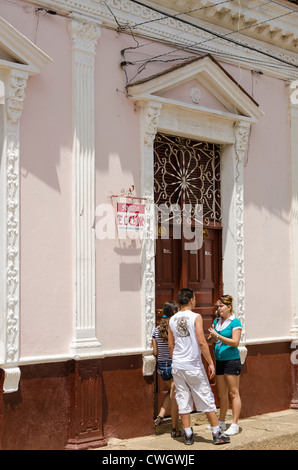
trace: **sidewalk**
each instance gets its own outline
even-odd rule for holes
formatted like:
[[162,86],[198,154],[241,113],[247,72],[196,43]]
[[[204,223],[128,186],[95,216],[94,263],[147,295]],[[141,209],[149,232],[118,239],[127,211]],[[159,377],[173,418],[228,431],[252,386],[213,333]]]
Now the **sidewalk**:
[[[108,445],[94,450],[109,451],[120,450],[125,451],[141,450],[172,451],[176,450],[194,452],[200,450],[298,450],[298,410],[291,409],[289,410],[257,416],[240,420],[239,424],[241,431],[238,435],[232,436],[230,444],[215,446],[212,440],[211,431],[206,429],[207,421],[206,423],[205,415],[198,413],[192,415],[192,424],[195,435],[195,441],[193,445],[189,446],[184,445],[183,438],[172,439],[170,435],[171,426],[170,421],[158,427],[155,434],[148,436],[122,440],[113,438],[108,441]],[[227,424],[232,422],[227,418]]]

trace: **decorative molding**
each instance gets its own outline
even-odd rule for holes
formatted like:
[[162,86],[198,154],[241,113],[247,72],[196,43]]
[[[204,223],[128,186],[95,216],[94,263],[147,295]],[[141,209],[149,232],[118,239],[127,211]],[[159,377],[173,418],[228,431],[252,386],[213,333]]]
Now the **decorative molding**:
[[18,366],[14,368],[7,368],[3,369],[4,371],[4,376],[3,393],[12,393],[17,391],[18,389],[20,378],[21,376],[21,372]]
[[[212,23],[212,30],[216,26],[230,30],[240,31],[236,36],[238,40],[240,34],[244,37],[249,37],[290,50],[297,52],[298,40],[295,15],[289,15],[289,9],[285,9],[282,5],[272,4],[266,4],[262,5],[254,0],[242,0],[241,3],[237,2],[222,2],[222,0],[190,0],[185,9],[185,5],[178,2],[174,5],[170,0],[160,0],[157,2],[164,11],[167,6],[169,11],[174,10],[174,14],[180,13],[186,10],[190,13],[182,16],[182,19],[186,17],[191,21],[198,23],[199,20],[206,22]],[[293,6],[289,7],[293,10],[298,7]]]
[[[264,114],[252,97],[247,93],[243,92],[238,85],[211,55],[206,55],[201,57],[190,60],[183,65],[174,67],[165,72],[161,72],[150,79],[146,79],[136,82],[128,87],[128,94],[132,96],[134,101],[148,101],[152,100],[162,103],[163,109],[176,107],[176,114],[181,108],[184,115],[193,111],[193,115],[197,115],[199,111],[206,116],[207,112],[214,120],[217,116],[221,123],[223,120],[236,122],[240,120],[252,122],[257,122]],[[193,79],[197,80],[198,84],[202,84],[226,109],[226,112],[185,103],[179,102],[161,97],[157,95]]]
[[20,258],[20,204],[19,195],[20,179],[19,175],[20,157],[20,122],[25,96],[25,89],[30,75],[40,72],[40,68],[52,60],[12,26],[2,18],[0,18],[0,50],[4,51],[5,60],[0,60],[0,70],[1,80],[4,84],[4,98],[0,116],[3,140],[2,145],[0,176],[0,227],[1,264],[0,293],[3,302],[0,314],[1,329],[0,334],[0,362],[5,372],[5,381],[4,392],[16,391],[19,378],[19,370],[16,366],[20,361],[19,324]]
[[83,23],[79,20],[73,20],[69,23],[70,27],[71,35],[73,51],[78,51],[79,55],[76,59],[84,63],[84,54],[90,55],[91,58],[90,65],[93,69],[94,63],[93,58],[95,57],[96,49],[97,42],[100,37],[101,33],[99,26],[91,23]]
[[153,355],[143,355],[143,375],[146,376],[151,376],[154,374],[156,366],[156,357]]
[[[210,53],[226,62],[252,70],[256,69],[273,76],[292,79],[298,76],[297,70],[284,67],[269,57],[263,56],[252,50],[247,50],[224,39],[217,38],[204,31],[169,17],[163,17],[159,13],[148,8],[134,3],[129,0],[108,0],[104,3],[92,0],[31,0],[31,3],[63,13],[69,16],[74,14],[83,21],[99,22],[104,26],[117,28],[122,25],[121,32],[132,33],[128,25],[140,25],[133,29],[134,34],[174,43],[183,43],[185,50],[199,52],[203,50]],[[240,2],[243,6],[239,16],[239,5],[228,3],[217,5],[218,1],[210,0],[207,5],[215,4],[214,8],[198,10],[201,6],[205,7],[205,0],[196,0],[193,4],[189,3],[187,10],[196,9],[198,17],[185,15],[181,16],[196,24],[203,26],[222,35],[234,30],[243,29],[237,35],[237,41],[242,44],[283,59],[298,66],[297,53],[297,30],[295,20],[295,15],[281,16],[286,12],[282,5],[271,4],[266,5],[267,12],[248,6],[248,0]],[[172,0],[160,0],[152,5],[172,14],[179,14],[179,3],[175,3],[175,12]],[[261,25],[251,28],[252,23],[261,23]],[[269,18],[278,17],[274,21],[266,22]],[[199,49],[199,44],[202,40],[203,49]],[[274,68],[267,66],[265,62],[274,66]]]
[[144,337],[143,342],[145,349],[151,352],[152,348],[152,335],[155,324],[155,223],[154,200],[153,149],[153,144],[158,126],[158,120],[161,110],[161,104],[151,101],[147,103],[145,102],[138,103],[140,109],[142,136],[141,154],[142,176],[142,194],[146,201],[146,211],[145,215],[146,235],[143,241],[142,278],[143,326]]
[[69,23],[69,30],[72,42],[73,104],[73,148],[74,192],[73,196],[74,206],[74,304],[74,335],[70,350],[77,358],[95,356],[101,351],[101,345],[96,337],[95,298],[96,293],[95,276],[95,232],[94,228],[95,208],[95,141],[94,130],[95,126],[94,105],[94,62],[97,42],[100,36],[100,27],[86,23],[82,23],[72,19]]
[[190,93],[190,97],[193,103],[198,104],[199,104],[201,97],[201,92],[199,88],[197,87],[192,87]]
[[246,339],[245,342],[246,346],[249,345],[257,345],[273,343],[288,342],[292,342],[294,338],[290,336],[285,336],[287,337],[272,337],[264,338]]
[[5,168],[6,186],[5,192],[6,198],[6,207],[4,208],[6,221],[6,244],[5,249],[6,253],[5,286],[6,297],[4,309],[3,328],[3,342],[4,346],[2,362],[7,365],[17,363],[19,359],[19,300],[20,278],[19,253],[20,251],[20,229],[19,225],[20,215],[19,186],[20,133],[20,121],[25,95],[24,91],[27,83],[28,73],[20,70],[16,70],[12,68],[6,76],[5,86],[7,98],[6,103],[6,155],[4,154],[3,168]]
[[[142,179],[143,195],[148,199],[147,228],[147,234],[143,247],[144,253],[143,266],[144,270],[143,281],[143,317],[146,347],[151,348],[151,337],[155,322],[155,260],[154,215],[150,211],[154,201],[153,168],[154,168],[153,141],[157,131],[186,136],[198,140],[205,140],[224,144],[222,158],[225,167],[223,180],[224,188],[222,201],[223,207],[223,224],[225,228],[223,246],[229,251],[225,253],[223,266],[225,287],[233,296],[235,301],[234,305],[243,327],[240,350],[243,363],[247,353],[245,346],[245,282],[244,259],[244,238],[243,215],[244,210],[243,189],[243,164],[248,141],[251,123],[257,121],[263,114],[256,104],[239,88],[234,89],[232,79],[226,74],[209,57],[184,66],[183,71],[179,68],[160,77],[129,87],[128,91],[131,98],[140,108],[140,115],[142,134],[141,142],[142,166]],[[237,115],[231,112],[216,114],[211,110],[194,106],[187,106],[183,103],[158,97],[157,93],[174,85],[179,87],[179,81],[184,82],[198,76],[199,70],[206,82],[209,77],[211,93],[212,83],[217,70],[210,71],[210,62],[223,73],[214,92],[223,98],[232,111],[236,93],[244,115]],[[144,355],[144,371],[151,370],[148,365],[149,359]],[[224,96],[222,90],[230,90]],[[207,120],[209,126],[204,126]]]
[[236,229],[237,251],[237,313],[242,325],[242,329],[241,342],[245,342],[246,333],[245,322],[245,282],[244,259],[244,223],[243,219],[244,211],[244,196],[243,192],[244,188],[243,181],[243,170],[244,162],[250,130],[250,124],[239,122],[235,129],[235,154],[236,152],[235,161],[234,172],[236,195]]
[[102,419],[103,399],[104,394],[103,387],[102,360],[94,360],[90,361],[74,361],[71,372],[70,383],[70,409],[69,432],[68,441],[66,446],[66,450],[84,450],[90,448],[97,448],[108,444],[103,437],[103,423]]
[[244,257],[244,222],[243,218],[244,214],[244,192],[243,173],[244,163],[250,131],[250,125],[246,122],[238,122],[238,123],[235,129],[235,145],[234,172],[236,199],[236,235],[237,257],[237,269],[236,280],[237,286],[236,290],[237,294],[236,304],[237,308],[237,315],[241,323],[242,327],[241,337],[239,349],[242,364],[244,363],[247,353],[247,348],[245,347],[246,331],[245,304],[245,271],[244,266],[245,262]]
[[[31,42],[0,16],[0,50],[2,46],[8,55],[8,59],[5,63],[5,67],[10,68],[13,62],[15,68],[18,64],[28,71],[30,75],[35,74],[40,72],[42,67],[52,61],[52,59]],[[0,65],[4,66],[4,61],[2,64],[0,59]]]

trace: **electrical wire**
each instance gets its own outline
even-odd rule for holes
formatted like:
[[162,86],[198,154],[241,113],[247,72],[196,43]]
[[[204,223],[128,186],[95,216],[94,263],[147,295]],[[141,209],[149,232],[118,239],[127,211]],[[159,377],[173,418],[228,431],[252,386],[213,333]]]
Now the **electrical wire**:
[[[210,8],[214,8],[216,6],[226,3],[230,3],[235,1],[237,0],[226,0],[214,5],[209,5],[201,7],[186,11],[180,12],[172,16],[176,18],[177,18],[182,15],[187,14],[193,13],[201,10],[205,10]],[[140,23],[136,23],[136,24],[130,26],[131,28],[135,28],[142,25],[154,22],[160,21],[167,18],[169,16],[166,14],[162,16],[162,17],[145,21]]]
[[[138,0],[129,0],[132,2],[141,6],[148,8],[161,14],[165,15],[170,18],[176,19],[178,21],[188,25],[212,35],[217,38],[219,38],[237,45],[243,48],[253,51],[271,58],[280,62],[288,65],[292,67],[298,68],[298,65],[290,63],[286,60],[279,57],[275,57],[274,55],[269,53],[265,51],[261,51],[257,49],[252,46],[246,44],[242,44],[242,43],[234,39],[210,30],[209,29],[191,22],[191,21],[181,18],[175,18],[175,16],[168,13],[162,11],[152,6],[147,5],[143,3]],[[290,12],[288,14],[297,13],[295,12]],[[271,21],[277,18],[271,18],[270,22]],[[258,26],[255,24],[251,26]],[[227,33],[228,36],[231,33]]]
[[[293,73],[292,79],[297,78],[292,66],[290,65],[269,62],[261,58],[254,58],[222,51],[212,50],[209,48],[200,47],[200,48],[175,42],[160,38],[158,39],[154,39],[144,34],[138,34],[138,39],[147,39],[150,41],[142,45],[133,35],[136,42],[136,46],[131,46],[121,51],[124,60],[121,65],[126,77],[126,88],[133,82],[136,77],[140,73],[152,62],[160,62],[164,63],[168,62],[179,61],[180,63],[185,62],[196,57],[200,57],[205,54],[212,54],[213,57],[219,60],[235,60],[235,58],[243,64],[248,63],[250,69],[253,63],[256,68],[255,72],[260,73],[257,68],[265,67],[274,71],[283,69],[287,75],[283,80],[288,81],[292,71]],[[175,48],[169,52],[164,53],[157,56],[144,59],[134,60],[126,60],[126,52],[131,52],[150,45],[157,42]],[[180,56],[173,59],[169,59],[168,55],[180,51],[187,52],[190,54],[183,57]],[[128,74],[126,69],[131,66],[138,67],[137,71],[129,80]],[[123,34],[129,34],[127,31]]]
[[[178,13],[173,15],[173,18],[177,18],[182,15],[186,15],[198,11],[216,7],[225,3],[230,3],[237,0],[227,0],[216,4],[210,5],[205,6],[190,10],[181,12]],[[138,23],[133,24],[135,25],[130,25],[130,28],[136,28],[145,24],[147,24],[160,21],[167,18],[168,17],[167,13],[159,18],[157,18],[145,21]],[[261,3],[252,7],[247,7],[248,10],[252,10],[263,6],[269,4],[274,3],[276,4],[277,2],[273,0],[270,0],[263,3]],[[297,12],[297,11],[290,9],[293,13]],[[121,28],[125,29],[126,25],[123,25]]]

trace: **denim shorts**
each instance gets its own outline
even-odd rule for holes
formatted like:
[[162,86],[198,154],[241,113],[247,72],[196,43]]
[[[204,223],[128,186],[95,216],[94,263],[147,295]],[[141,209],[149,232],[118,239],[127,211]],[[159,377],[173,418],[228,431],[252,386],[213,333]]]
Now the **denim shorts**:
[[158,374],[160,374],[162,379],[165,381],[171,380],[173,378],[172,375],[172,363],[170,362],[161,362],[157,364],[157,370]]
[[236,359],[234,360],[233,360],[216,361],[216,375],[223,375],[225,374],[230,375],[240,375],[242,367],[240,359]]

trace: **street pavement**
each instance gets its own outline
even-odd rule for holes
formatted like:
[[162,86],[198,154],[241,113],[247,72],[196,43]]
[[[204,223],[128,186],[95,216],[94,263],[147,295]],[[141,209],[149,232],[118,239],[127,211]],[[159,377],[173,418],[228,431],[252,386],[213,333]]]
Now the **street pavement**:
[[[102,452],[119,450],[124,451],[134,451],[138,450],[149,451],[179,451],[183,452],[188,451],[194,453],[201,450],[217,451],[228,450],[298,450],[298,410],[293,409],[256,416],[239,420],[240,433],[231,437],[230,443],[223,445],[214,445],[212,438],[211,431],[206,429],[207,423],[205,414],[195,413],[191,415],[193,429],[195,436],[193,445],[187,446],[184,444],[183,437],[174,439],[170,436],[171,424],[170,420],[165,420],[164,424],[156,428],[155,434],[147,436],[128,439],[119,439],[113,438],[108,441],[108,445],[94,450],[98,450]],[[231,415],[226,420],[228,426],[231,422]]]

